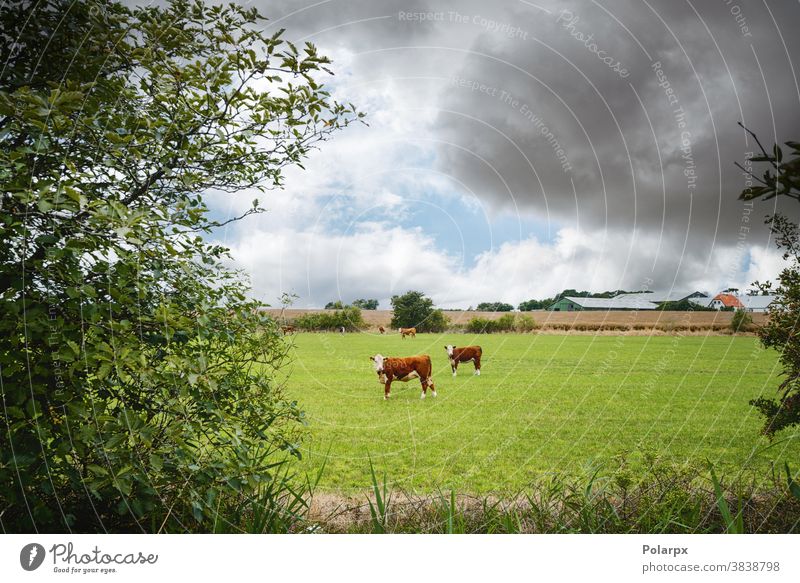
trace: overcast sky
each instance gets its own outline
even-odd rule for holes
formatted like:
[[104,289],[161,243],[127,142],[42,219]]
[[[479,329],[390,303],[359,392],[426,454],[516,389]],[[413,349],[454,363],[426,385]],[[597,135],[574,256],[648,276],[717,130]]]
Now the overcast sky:
[[[313,42],[334,60],[330,87],[337,99],[350,101],[367,113],[369,125],[345,129],[311,156],[305,170],[289,171],[285,189],[262,200],[270,213],[242,221],[218,236],[231,248],[237,264],[250,273],[256,297],[273,304],[282,291],[297,293],[297,307],[319,307],[334,299],[377,298],[385,309],[391,296],[414,288],[428,293],[439,306],[465,308],[483,301],[519,301],[547,297],[565,288],[717,291],[728,286],[747,288],[752,281],[775,278],[781,259],[762,221],[777,208],[797,217],[799,208],[790,201],[743,203],[736,198],[746,183],[735,164],[757,147],[736,124],[741,120],[767,144],[800,138],[798,73],[800,5],[796,2],[678,1],[527,2],[330,0],[319,2],[254,0],[270,21],[267,29],[287,28],[286,38]],[[231,215],[249,206],[252,196],[215,201],[218,211]]]

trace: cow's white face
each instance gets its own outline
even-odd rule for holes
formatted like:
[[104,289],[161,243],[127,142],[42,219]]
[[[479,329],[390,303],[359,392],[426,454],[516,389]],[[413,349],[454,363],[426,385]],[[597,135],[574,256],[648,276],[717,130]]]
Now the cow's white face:
[[454,346],[452,345],[448,345],[444,348],[446,348],[448,355],[448,356],[452,358],[454,349]]
[[384,365],[384,358],[381,354],[377,354],[369,358],[374,362],[374,368],[378,375],[379,382],[386,384],[386,376],[383,371]]

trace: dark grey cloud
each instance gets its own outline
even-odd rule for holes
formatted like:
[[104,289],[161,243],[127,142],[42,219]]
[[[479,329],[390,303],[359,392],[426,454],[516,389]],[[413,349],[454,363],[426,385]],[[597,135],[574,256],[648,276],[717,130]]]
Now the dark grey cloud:
[[[579,19],[570,30],[549,19],[539,22],[533,42],[497,45],[485,35],[475,40],[474,51],[456,74],[511,93],[519,106],[478,91],[449,90],[442,97],[442,108],[462,112],[479,112],[480,122],[442,113],[438,130],[452,142],[466,142],[476,151],[490,153],[491,169],[458,148],[443,152],[442,166],[501,204],[515,204],[548,209],[557,218],[578,217],[584,224],[607,225],[611,228],[660,227],[689,230],[694,238],[730,241],[738,232],[742,206],[736,202],[736,193],[742,189],[742,177],[732,164],[753,148],[735,122],[742,120],[769,143],[799,135],[798,96],[790,66],[797,55],[796,41],[787,39],[788,56],[768,15],[752,8],[748,21],[753,38],[743,37],[733,16],[721,6],[695,14],[687,4],[680,12],[673,4],[665,15],[638,2],[606,4],[621,24],[593,5],[571,9]],[[630,75],[623,80],[582,43],[568,33],[578,30],[626,67]],[[555,139],[563,148],[573,170],[563,173],[561,160],[553,153]],[[541,126],[524,123],[527,111],[533,111],[550,132],[543,136]],[[696,182],[690,183],[685,174],[696,171]]]

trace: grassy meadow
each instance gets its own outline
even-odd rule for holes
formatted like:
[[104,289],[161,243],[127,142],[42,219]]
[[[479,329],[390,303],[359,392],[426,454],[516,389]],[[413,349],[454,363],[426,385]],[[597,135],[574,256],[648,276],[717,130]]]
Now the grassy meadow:
[[[448,489],[471,493],[512,493],[548,475],[586,475],[599,466],[612,467],[623,455],[634,468],[643,455],[653,454],[703,467],[709,459],[721,474],[731,477],[741,468],[768,477],[771,461],[797,463],[800,447],[799,433],[782,435],[772,444],[758,434],[761,422],[747,402],[762,393],[773,395],[777,382],[776,353],[763,350],[753,336],[602,336],[510,334],[471,336],[462,334],[422,335],[402,341],[398,335],[305,333],[294,336],[294,360],[287,379],[289,393],[307,411],[310,433],[303,449],[305,467],[313,471],[328,457],[320,488],[345,494],[363,491],[370,483],[370,457],[381,476],[384,470],[392,486],[409,492],[427,493]],[[378,353],[388,356],[431,354],[438,397],[421,400],[419,381],[393,383],[391,400],[385,401],[369,356]],[[472,363],[461,364],[457,378],[452,378],[444,346],[448,344],[481,344],[484,355],[482,376],[474,376]]]

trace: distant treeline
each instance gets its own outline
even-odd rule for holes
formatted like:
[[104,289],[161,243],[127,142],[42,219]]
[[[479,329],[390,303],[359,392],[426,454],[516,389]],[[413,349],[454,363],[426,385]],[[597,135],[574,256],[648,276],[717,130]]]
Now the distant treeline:
[[477,305],[476,311],[498,312],[502,312],[511,311],[514,309],[513,305],[507,303],[499,302],[483,302]]
[[350,305],[345,304],[341,301],[333,301],[329,302],[325,305],[325,309],[338,309],[340,310],[350,306],[366,310],[377,310],[379,303],[378,299],[356,299]]

